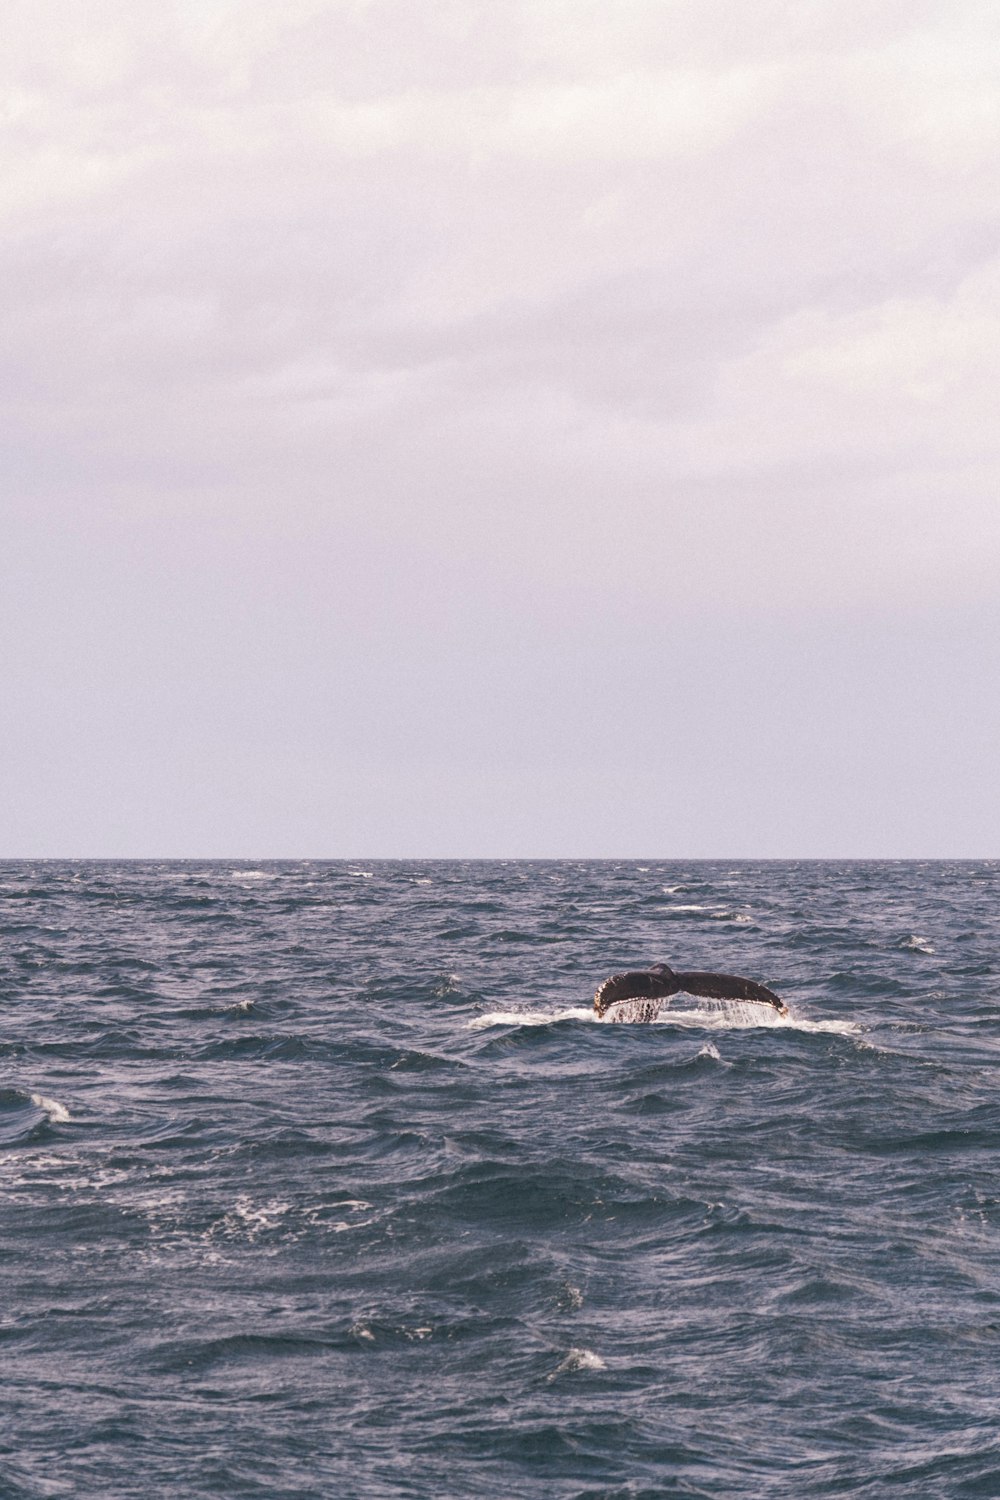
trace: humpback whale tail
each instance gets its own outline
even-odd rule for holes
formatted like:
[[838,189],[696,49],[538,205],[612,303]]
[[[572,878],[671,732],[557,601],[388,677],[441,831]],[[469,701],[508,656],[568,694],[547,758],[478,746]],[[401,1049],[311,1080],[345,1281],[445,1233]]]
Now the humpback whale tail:
[[779,996],[762,984],[739,976],[698,971],[674,971],[665,964],[659,964],[647,969],[612,975],[598,989],[594,998],[594,1007],[598,1017],[603,1017],[610,1007],[624,1001],[639,1001],[639,1005],[630,1008],[630,1019],[653,1021],[658,1013],[660,1000],[681,992],[695,996],[716,999],[729,999],[770,1004],[781,1014],[787,1014],[787,1008]]

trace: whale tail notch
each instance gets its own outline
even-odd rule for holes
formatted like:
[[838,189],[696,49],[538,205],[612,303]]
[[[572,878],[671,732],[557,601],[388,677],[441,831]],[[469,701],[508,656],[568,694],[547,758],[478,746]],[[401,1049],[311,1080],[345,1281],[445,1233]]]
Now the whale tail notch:
[[610,1019],[624,1018],[641,1021],[654,1021],[658,1013],[661,1000],[681,992],[702,998],[735,1000],[768,1004],[782,1014],[787,1014],[787,1007],[777,994],[758,982],[739,976],[700,971],[674,971],[666,965],[660,964],[645,970],[638,970],[610,976],[598,989],[594,998],[594,1007],[598,1017],[603,1017],[610,1007],[629,1001],[640,1002]]
[[659,964],[647,970],[630,971],[610,976],[598,989],[594,998],[594,1007],[598,1017],[603,1017],[610,1007],[627,1001],[644,1002],[629,1006],[628,1012],[618,1012],[611,1019],[637,1019],[643,1021],[655,1021],[661,1000],[679,992],[682,988],[677,976],[667,965]]

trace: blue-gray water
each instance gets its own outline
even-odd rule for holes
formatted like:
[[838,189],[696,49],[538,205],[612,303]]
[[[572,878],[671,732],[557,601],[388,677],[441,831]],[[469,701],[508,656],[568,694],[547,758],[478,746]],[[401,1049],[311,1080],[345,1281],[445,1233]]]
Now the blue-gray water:
[[[0,866],[0,1356],[0,1496],[205,1497],[605,1497],[963,1497],[1000,1495],[1000,1011],[997,970],[1000,865],[992,863],[10,863]],[[658,961],[744,973],[778,989],[792,1016],[677,997],[655,1025],[598,1024],[588,1008],[597,983],[615,969]]]

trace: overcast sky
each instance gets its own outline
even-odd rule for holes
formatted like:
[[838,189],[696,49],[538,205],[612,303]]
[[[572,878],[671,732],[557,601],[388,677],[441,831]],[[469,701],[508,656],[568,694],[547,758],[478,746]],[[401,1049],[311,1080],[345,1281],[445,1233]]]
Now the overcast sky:
[[7,0],[0,65],[0,444],[0,854],[12,856],[951,856],[1000,854],[1000,421],[1000,12],[990,0],[178,0]]

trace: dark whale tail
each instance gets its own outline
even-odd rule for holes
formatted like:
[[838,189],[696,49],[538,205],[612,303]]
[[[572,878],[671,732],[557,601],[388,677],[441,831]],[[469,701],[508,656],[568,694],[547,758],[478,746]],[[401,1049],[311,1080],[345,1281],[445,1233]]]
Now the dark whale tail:
[[634,1018],[643,1021],[655,1020],[660,1000],[681,992],[700,997],[715,999],[729,999],[769,1004],[781,1014],[787,1014],[787,1008],[779,996],[762,984],[739,976],[698,971],[674,971],[662,963],[646,970],[631,971],[611,976],[598,989],[594,998],[594,1007],[598,1017],[603,1017],[611,1006],[623,1001],[634,1000],[649,1003],[631,1008]]

